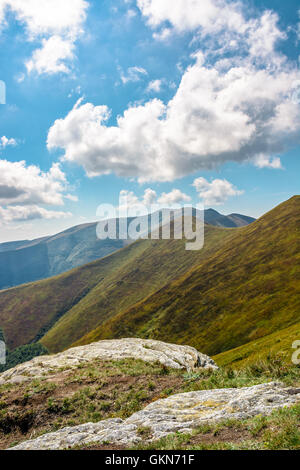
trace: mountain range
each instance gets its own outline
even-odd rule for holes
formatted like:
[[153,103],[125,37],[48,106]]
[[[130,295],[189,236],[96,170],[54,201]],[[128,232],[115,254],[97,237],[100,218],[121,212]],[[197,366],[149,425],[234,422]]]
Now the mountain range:
[[25,344],[39,341],[52,352],[58,352],[75,345],[82,345],[103,339],[127,337],[151,338],[181,344],[188,344],[216,358],[219,363],[245,363],[253,357],[279,351],[290,357],[293,337],[300,332],[300,196],[296,196],[277,207],[250,225],[232,229],[206,224],[204,249],[197,251],[185,251],[185,240],[139,240],[105,257],[52,278],[17,287],[0,292],[0,326],[3,330],[10,350]]
[[[30,241],[27,240],[0,244],[0,289],[3,289],[54,276],[90,262],[104,257],[120,249],[129,243],[125,240],[99,240],[96,235],[96,231],[97,223],[90,223],[77,226],[55,235]],[[246,225],[253,222],[256,219],[238,214],[233,214],[225,216],[211,209],[207,209],[204,213],[205,222],[215,226],[228,227],[232,228]]]

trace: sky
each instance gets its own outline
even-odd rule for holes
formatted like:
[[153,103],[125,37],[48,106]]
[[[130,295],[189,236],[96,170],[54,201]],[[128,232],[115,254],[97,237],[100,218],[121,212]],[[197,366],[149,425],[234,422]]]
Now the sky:
[[54,0],[0,0],[0,242],[38,237],[53,234],[75,225],[96,220],[97,207],[101,204],[119,205],[120,194],[131,205],[141,202],[147,205],[155,203],[170,207],[173,203],[204,204],[225,214],[238,213],[258,217],[300,191],[300,60],[299,56],[300,24],[299,2],[295,0],[247,0],[243,1],[217,0]]

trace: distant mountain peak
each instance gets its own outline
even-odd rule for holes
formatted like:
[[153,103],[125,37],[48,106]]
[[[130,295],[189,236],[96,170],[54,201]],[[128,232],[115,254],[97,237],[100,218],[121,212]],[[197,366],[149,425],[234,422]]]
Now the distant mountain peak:
[[[119,250],[128,244],[128,240],[99,240],[96,235],[97,222],[74,226],[52,236],[45,237],[30,241],[13,242],[0,244],[0,289],[11,287],[46,278],[68,271],[74,268],[102,258]],[[234,215],[226,216],[211,208],[204,211],[204,223],[218,227],[233,228],[247,225],[255,220],[246,216]],[[162,214],[170,211],[175,218],[177,212],[170,209],[162,209],[158,212]],[[193,215],[203,218],[203,212],[193,208]]]

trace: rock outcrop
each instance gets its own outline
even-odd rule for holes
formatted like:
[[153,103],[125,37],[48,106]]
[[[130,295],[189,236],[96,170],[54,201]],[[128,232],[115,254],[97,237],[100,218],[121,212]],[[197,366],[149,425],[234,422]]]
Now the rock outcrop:
[[0,384],[11,383],[21,383],[25,381],[44,376],[60,368],[73,368],[79,365],[96,359],[111,360],[115,360],[127,358],[141,359],[147,362],[159,362],[170,368],[191,370],[195,368],[217,368],[215,362],[207,356],[198,352],[195,348],[156,341],[136,338],[127,338],[129,339],[111,340],[102,341],[84,346],[76,347],[55,355],[37,357],[30,361],[19,365],[5,372],[0,375]]
[[124,421],[120,419],[109,419],[95,424],[91,423],[62,429],[56,432],[43,435],[37,439],[25,442],[11,449],[14,450],[46,450],[63,449],[90,443],[99,443],[108,442],[112,444],[127,445],[132,445],[142,441],[138,430],[142,427],[147,427],[151,433],[151,441],[175,432],[188,432],[204,423],[213,423],[226,419],[245,419],[259,414],[268,415],[274,410],[295,404],[300,402],[300,390],[284,388],[281,383],[269,383],[246,388],[210,390],[178,394],[154,402]]

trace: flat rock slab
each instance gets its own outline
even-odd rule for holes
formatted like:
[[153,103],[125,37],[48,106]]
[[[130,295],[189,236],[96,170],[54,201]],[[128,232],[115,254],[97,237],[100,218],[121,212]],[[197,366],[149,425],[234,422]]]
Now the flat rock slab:
[[96,424],[89,423],[84,425],[68,428],[44,435],[34,440],[27,441],[11,449],[14,450],[46,450],[63,449],[91,443],[101,443],[106,442],[128,446],[136,444],[142,440],[137,430],[142,427],[149,427],[152,435],[151,440],[155,440],[175,432],[189,432],[204,423],[214,423],[226,419],[246,419],[258,415],[269,415],[273,410],[300,403],[300,390],[284,388],[281,383],[269,383],[251,387],[236,389],[219,389],[179,394],[154,402],[124,421],[117,419],[104,420]]
[[217,368],[215,362],[210,358],[191,347],[166,343],[159,341],[136,338],[130,338],[126,339],[101,341],[84,346],[73,348],[61,353],[49,356],[43,356],[37,357],[26,363],[21,364],[5,372],[0,375],[0,384],[11,383],[18,383],[36,378],[44,376],[60,368],[73,368],[79,365],[96,359],[111,360],[117,360],[128,358],[141,359],[146,362],[158,362],[170,368],[191,370],[195,368]]
[[116,442],[120,445],[135,444],[142,440],[136,435],[137,428],[133,425],[127,424],[120,419],[109,419],[98,423],[89,423],[73,427],[68,427],[52,433],[46,434],[34,440],[27,441],[19,445],[7,450],[60,450],[67,449],[82,445],[103,442]]

